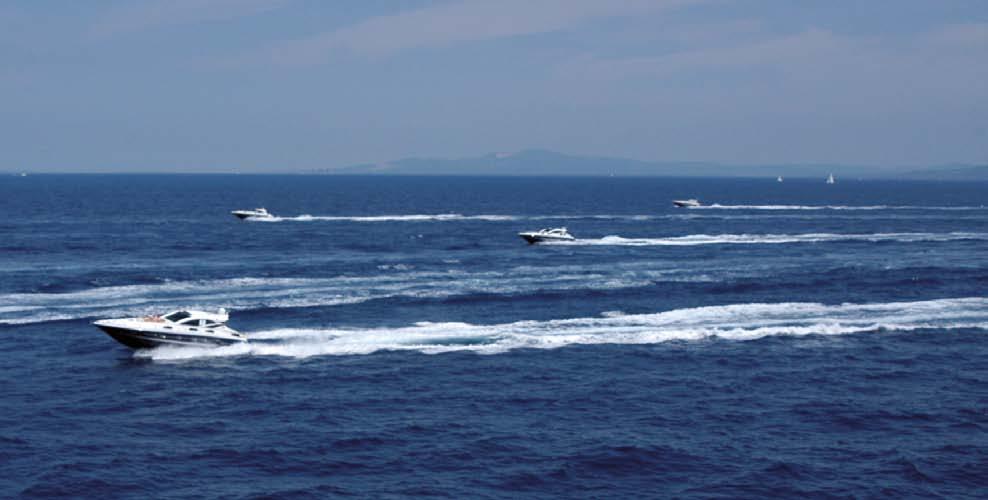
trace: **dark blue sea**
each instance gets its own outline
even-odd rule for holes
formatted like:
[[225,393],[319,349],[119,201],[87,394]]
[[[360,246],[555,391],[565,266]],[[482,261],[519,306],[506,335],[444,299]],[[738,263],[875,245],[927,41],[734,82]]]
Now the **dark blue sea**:
[[[979,497],[988,492],[988,184],[855,180],[724,179],[512,178],[153,175],[33,175],[0,180],[0,497],[199,498],[443,497],[447,498],[828,497]],[[245,346],[128,350],[90,324],[97,319],[225,307],[231,324],[251,339]],[[575,242],[528,246],[518,231],[567,226]],[[269,221],[238,221],[229,210],[264,206],[279,217]],[[696,197],[708,207],[674,209],[671,199]]]

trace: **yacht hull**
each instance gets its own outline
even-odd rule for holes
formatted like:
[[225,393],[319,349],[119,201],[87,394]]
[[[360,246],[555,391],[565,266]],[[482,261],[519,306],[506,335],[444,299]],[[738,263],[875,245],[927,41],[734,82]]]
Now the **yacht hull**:
[[249,219],[254,220],[260,220],[273,219],[274,217],[270,215],[261,215],[250,213],[238,213],[234,212],[233,215],[241,220],[245,220]]
[[135,349],[152,348],[164,345],[197,346],[218,346],[236,344],[245,342],[246,340],[194,335],[170,332],[136,330],[106,325],[96,325],[115,340],[128,347]]
[[574,241],[574,238],[567,238],[549,237],[542,235],[530,234],[526,234],[522,233],[524,234],[519,234],[520,237],[530,244],[533,244],[547,242],[559,242]]

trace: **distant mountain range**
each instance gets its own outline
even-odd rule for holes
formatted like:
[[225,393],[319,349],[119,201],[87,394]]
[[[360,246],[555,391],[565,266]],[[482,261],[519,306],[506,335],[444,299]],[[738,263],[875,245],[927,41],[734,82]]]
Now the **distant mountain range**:
[[527,150],[513,153],[492,153],[476,157],[449,159],[410,158],[374,164],[363,164],[338,168],[315,170],[316,173],[343,175],[467,175],[490,176],[644,176],[693,177],[758,177],[823,178],[832,173],[837,177],[966,180],[988,180],[988,165],[980,166],[953,165],[921,169],[907,168],[815,164],[801,165],[729,165],[701,162],[652,162],[618,158],[578,156],[543,150]]
[[925,179],[960,180],[988,180],[988,165],[975,166],[963,165],[958,166],[945,166],[905,172],[904,177],[910,178]]

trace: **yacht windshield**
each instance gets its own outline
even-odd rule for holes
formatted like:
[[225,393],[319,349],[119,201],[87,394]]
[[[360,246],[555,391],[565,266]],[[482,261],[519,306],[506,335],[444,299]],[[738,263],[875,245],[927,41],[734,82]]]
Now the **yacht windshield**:
[[178,311],[174,312],[163,317],[165,319],[172,322],[177,322],[190,317],[190,313],[183,311]]

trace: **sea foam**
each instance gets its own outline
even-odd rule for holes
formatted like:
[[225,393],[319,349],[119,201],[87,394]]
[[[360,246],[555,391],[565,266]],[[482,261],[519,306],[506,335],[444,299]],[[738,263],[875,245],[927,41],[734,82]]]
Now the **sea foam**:
[[331,355],[365,355],[380,351],[413,351],[430,354],[458,351],[495,354],[523,348],[550,349],[574,345],[609,344],[654,344],[673,341],[701,341],[715,338],[734,341],[752,340],[774,336],[839,335],[883,331],[974,329],[988,330],[988,298],[970,297],[927,301],[832,305],[806,302],[736,304],[679,309],[649,314],[617,314],[609,312],[600,316],[542,321],[521,321],[488,325],[453,322],[419,323],[397,328],[289,328],[246,332],[251,344],[219,348],[163,348],[138,351],[135,356],[163,360],[251,355],[300,358]]
[[[64,293],[28,293],[0,294],[0,324],[24,324],[87,318],[132,316],[154,313],[180,308],[248,310],[253,309],[335,306],[395,297],[438,298],[474,294],[515,295],[547,290],[554,291],[589,289],[601,290],[647,286],[666,273],[662,271],[620,270],[599,268],[545,267],[536,269],[525,266],[505,272],[470,272],[454,269],[443,271],[413,271],[398,264],[382,270],[382,274],[366,276],[341,276],[322,278],[270,278],[248,277],[103,287]],[[669,271],[668,280],[691,281],[691,275]]]
[[792,210],[862,210],[870,211],[877,210],[913,210],[917,211],[930,210],[965,211],[966,210],[988,210],[988,207],[982,206],[932,206],[898,205],[866,205],[860,206],[844,205],[731,205],[714,204],[695,207],[690,207],[691,210]]
[[949,233],[876,233],[854,234],[827,233],[785,234],[718,234],[714,235],[700,234],[659,238],[628,238],[614,235],[597,238],[580,239],[564,242],[550,242],[556,245],[597,245],[620,246],[686,246],[720,244],[775,244],[855,241],[868,242],[939,242],[969,240],[988,240],[988,233],[964,232],[953,232]]

